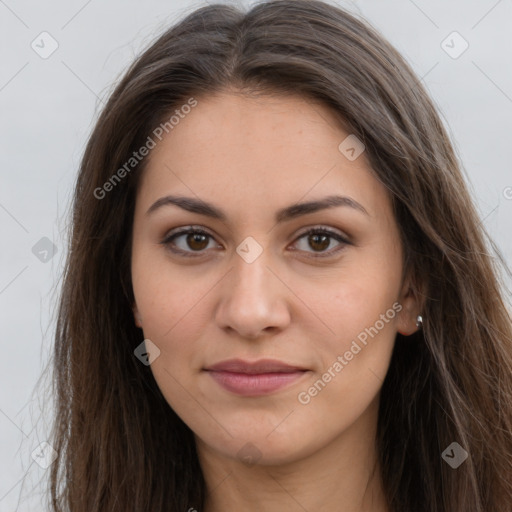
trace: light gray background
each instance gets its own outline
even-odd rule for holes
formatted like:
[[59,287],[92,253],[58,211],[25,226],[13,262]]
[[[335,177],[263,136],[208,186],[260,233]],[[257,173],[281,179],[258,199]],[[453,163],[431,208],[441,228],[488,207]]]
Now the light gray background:
[[[54,309],[64,257],[70,195],[84,145],[103,100],[114,83],[137,54],[166,27],[205,2],[110,0],[55,0],[48,2],[0,0],[0,178],[0,303],[2,336],[0,406],[0,511],[41,511],[40,481],[46,474],[31,458],[32,451],[45,439],[48,423],[42,414],[44,382],[37,383],[48,357],[54,331]],[[512,0],[450,1],[407,0],[338,2],[339,4],[365,16],[398,48],[422,79],[442,113],[468,175],[481,218],[509,263],[512,258],[512,176],[511,168],[512,70]],[[60,46],[48,59],[42,59],[30,46],[43,30],[49,32]],[[455,30],[469,43],[469,48],[455,60],[446,53],[440,44]],[[36,258],[31,248],[44,236],[57,246],[57,253],[45,263]],[[447,40],[457,51],[461,42]]]

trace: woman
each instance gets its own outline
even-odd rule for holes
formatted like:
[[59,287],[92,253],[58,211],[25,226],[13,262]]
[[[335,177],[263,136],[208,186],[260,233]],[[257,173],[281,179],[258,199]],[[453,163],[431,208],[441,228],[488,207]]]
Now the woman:
[[53,444],[59,455],[51,474],[52,511],[163,511],[290,510],[371,512],[506,512],[512,505],[512,329],[497,268],[488,252],[488,239],[476,213],[449,140],[431,100],[405,61],[376,31],[347,12],[319,1],[279,0],[254,6],[247,14],[220,4],[199,9],[162,35],[130,67],[108,101],[87,144],[75,190],[72,229],[55,345],[56,415]]

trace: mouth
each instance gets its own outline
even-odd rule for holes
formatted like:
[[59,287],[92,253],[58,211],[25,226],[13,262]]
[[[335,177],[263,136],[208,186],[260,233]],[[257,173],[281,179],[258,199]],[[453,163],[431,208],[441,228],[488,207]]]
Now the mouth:
[[265,359],[253,362],[244,361],[239,359],[234,359],[215,364],[204,369],[212,378],[218,384],[224,389],[232,393],[243,396],[259,396],[271,393],[282,389],[302,378],[309,370],[300,366],[290,365],[281,361]]

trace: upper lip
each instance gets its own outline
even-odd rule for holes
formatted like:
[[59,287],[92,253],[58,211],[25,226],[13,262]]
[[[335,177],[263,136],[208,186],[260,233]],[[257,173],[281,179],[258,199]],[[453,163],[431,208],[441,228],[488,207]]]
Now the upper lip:
[[268,359],[263,359],[251,362],[238,359],[231,359],[229,360],[223,361],[207,367],[206,370],[215,371],[223,371],[237,373],[253,374],[272,373],[290,373],[298,371],[305,371],[305,368],[288,364],[278,360]]

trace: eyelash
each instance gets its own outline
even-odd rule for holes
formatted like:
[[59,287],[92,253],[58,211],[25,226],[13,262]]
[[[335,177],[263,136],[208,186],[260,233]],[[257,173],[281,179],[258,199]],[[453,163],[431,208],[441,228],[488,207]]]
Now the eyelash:
[[[205,250],[197,251],[186,251],[172,247],[172,241],[180,236],[190,234],[200,234],[211,238],[215,238],[209,233],[198,226],[191,226],[167,235],[160,243],[168,248],[172,252],[176,254],[191,258],[204,256]],[[299,235],[296,241],[313,234],[318,234],[325,235],[339,242],[342,245],[334,250],[318,253],[311,253],[311,257],[316,258],[325,258],[333,256],[345,248],[344,245],[353,245],[338,233],[326,228],[320,227],[314,227]]]

